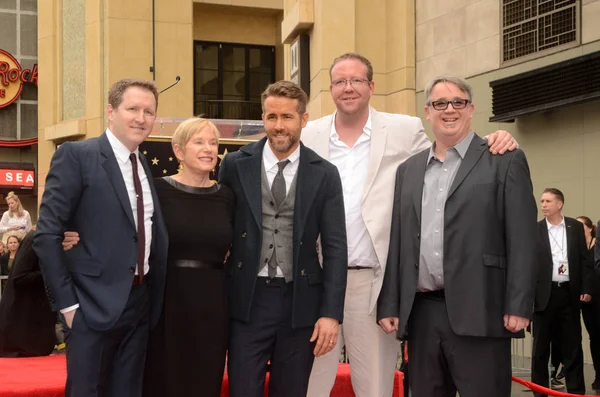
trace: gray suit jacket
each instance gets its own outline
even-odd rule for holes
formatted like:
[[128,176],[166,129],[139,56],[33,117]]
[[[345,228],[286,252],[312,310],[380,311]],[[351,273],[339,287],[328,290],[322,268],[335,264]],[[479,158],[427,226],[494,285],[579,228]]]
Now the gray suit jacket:
[[[504,337],[523,336],[505,330],[503,322],[504,313],[528,318],[532,316],[537,269],[536,246],[536,206],[526,158],[520,149],[501,156],[494,156],[487,149],[487,141],[475,135],[450,189],[445,207],[444,252],[444,276],[447,310],[450,324],[454,332],[460,335],[487,337]],[[421,209],[424,178],[429,150],[424,150],[401,165],[397,172],[390,248],[383,287],[378,302],[378,319],[400,316],[399,337],[407,337],[407,325],[415,299],[420,253]]]

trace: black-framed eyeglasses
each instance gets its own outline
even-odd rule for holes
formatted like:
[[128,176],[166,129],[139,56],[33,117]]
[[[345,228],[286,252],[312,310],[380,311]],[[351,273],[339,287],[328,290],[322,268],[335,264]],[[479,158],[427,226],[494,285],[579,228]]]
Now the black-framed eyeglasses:
[[370,80],[366,79],[358,78],[354,78],[350,79],[339,79],[331,82],[331,85],[336,88],[340,88],[345,87],[349,82],[352,87],[357,87],[370,84]]
[[449,104],[453,104],[452,105],[455,110],[460,110],[466,108],[467,105],[470,101],[466,99],[455,99],[450,101],[444,100],[434,101],[430,102],[430,104],[434,109],[439,111],[446,110]]

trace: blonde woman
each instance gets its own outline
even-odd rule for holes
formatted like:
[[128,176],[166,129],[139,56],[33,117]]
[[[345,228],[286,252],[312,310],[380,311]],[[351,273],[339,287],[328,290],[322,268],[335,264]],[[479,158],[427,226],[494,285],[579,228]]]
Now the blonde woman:
[[12,232],[22,236],[32,229],[32,224],[29,212],[24,209],[19,198],[12,190],[6,197],[6,201],[9,207],[7,211],[5,211],[0,221],[0,234],[8,232]]
[[172,137],[173,152],[182,166],[180,173],[155,180],[155,185],[169,237],[167,274],[162,314],[157,326],[151,331],[146,363],[143,397],[188,396],[219,397],[220,393],[227,345],[229,321],[226,298],[224,260],[233,238],[232,222],[234,202],[233,192],[229,187],[219,185],[209,177],[216,164],[218,156],[218,131],[214,124],[207,120],[193,117],[180,124]]
[[16,235],[12,234],[8,236],[6,246],[8,251],[4,255],[0,256],[0,275],[8,275],[12,267],[15,256],[20,244],[20,239]]

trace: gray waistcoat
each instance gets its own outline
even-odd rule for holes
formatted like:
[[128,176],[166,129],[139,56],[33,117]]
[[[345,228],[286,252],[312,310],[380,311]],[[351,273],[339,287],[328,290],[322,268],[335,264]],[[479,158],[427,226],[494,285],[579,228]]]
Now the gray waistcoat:
[[289,189],[287,196],[278,209],[275,207],[274,200],[269,185],[263,163],[261,179],[262,203],[262,238],[261,261],[259,267],[259,272],[264,266],[268,266],[269,261],[274,261],[281,270],[287,283],[293,281],[293,221],[296,190],[296,177],[294,177],[292,184]]

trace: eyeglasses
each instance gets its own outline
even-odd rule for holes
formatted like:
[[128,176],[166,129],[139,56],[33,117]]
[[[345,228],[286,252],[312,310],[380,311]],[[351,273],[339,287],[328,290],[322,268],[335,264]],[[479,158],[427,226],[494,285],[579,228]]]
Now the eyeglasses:
[[430,102],[430,104],[434,109],[439,111],[446,110],[449,104],[452,104],[453,108],[456,110],[464,109],[470,101],[466,99],[457,99],[449,101],[445,100],[442,100]]
[[357,87],[369,84],[371,80],[365,79],[357,78],[354,78],[350,79],[341,79],[333,81],[332,81],[331,85],[336,88],[341,88],[346,87],[346,84],[351,83],[349,84],[353,87]]

